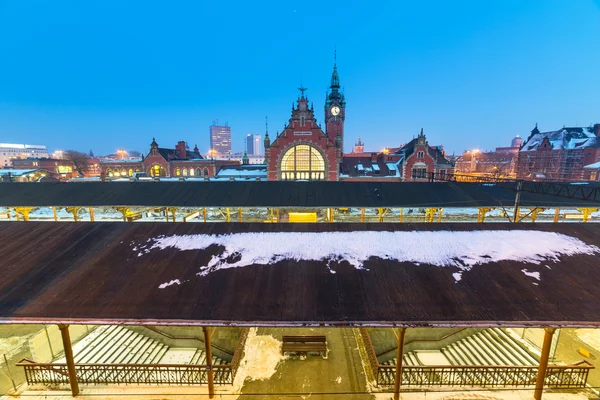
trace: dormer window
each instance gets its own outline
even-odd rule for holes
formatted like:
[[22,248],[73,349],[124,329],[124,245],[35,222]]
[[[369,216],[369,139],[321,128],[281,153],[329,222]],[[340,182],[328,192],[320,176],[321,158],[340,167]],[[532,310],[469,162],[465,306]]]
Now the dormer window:
[[424,158],[424,151],[420,151],[418,152],[417,153],[417,158]]

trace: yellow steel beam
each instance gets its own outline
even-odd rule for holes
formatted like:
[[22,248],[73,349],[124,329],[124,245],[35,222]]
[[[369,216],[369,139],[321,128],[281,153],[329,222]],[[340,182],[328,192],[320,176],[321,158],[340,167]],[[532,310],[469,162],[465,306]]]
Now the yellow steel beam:
[[22,215],[23,219],[25,222],[29,221],[29,215],[32,210],[34,210],[34,207],[15,207],[14,210],[18,221],[19,219],[19,214]]
[[560,213],[560,208],[556,208],[555,210],[553,222],[556,223],[560,222],[559,221]]
[[66,211],[72,214],[75,222],[79,221],[78,212],[81,208],[82,207],[77,206],[75,207],[66,207]]
[[493,208],[487,208],[481,207],[483,208],[478,208],[478,215],[477,222],[479,223],[483,223],[485,220],[486,214],[493,210],[491,209]]
[[95,220],[94,212],[93,207],[89,207],[90,219],[90,221],[94,222]]
[[190,219],[198,217],[200,215],[200,211],[195,211],[193,212],[188,214],[183,217],[183,222],[187,222],[188,219]]
[[366,211],[365,208],[362,208],[361,211],[360,222],[364,223],[365,221],[365,215]]
[[530,214],[531,222],[533,223],[536,221],[537,215],[545,210],[544,208],[530,208]]
[[583,221],[584,223],[588,222],[588,221],[590,217],[593,212],[597,212],[600,210],[597,208],[578,208],[577,210],[583,213]]
[[238,222],[243,222],[242,208],[238,208]]
[[379,222],[383,222],[384,220],[384,216],[386,209],[384,208],[379,208],[377,209],[378,215],[378,220]]
[[114,207],[114,209],[121,213],[123,218],[123,222],[127,222],[127,217],[129,213],[130,215],[130,208],[128,207]]
[[56,223],[58,220],[56,207],[52,207],[53,211],[54,222],[55,221]]
[[436,213],[442,209],[439,208],[426,208],[425,217],[425,221],[428,222],[433,222],[434,218]]
[[399,222],[403,222],[403,208],[400,208],[399,218]]
[[231,208],[226,208],[226,222],[231,222],[230,209]]

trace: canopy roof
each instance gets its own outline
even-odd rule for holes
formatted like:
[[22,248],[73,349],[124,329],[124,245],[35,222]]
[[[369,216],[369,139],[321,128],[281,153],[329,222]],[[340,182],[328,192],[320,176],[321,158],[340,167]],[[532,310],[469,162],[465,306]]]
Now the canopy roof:
[[1,222],[0,227],[0,322],[173,324],[238,325],[447,326],[600,326],[600,224],[327,224],[93,223]]
[[[163,206],[186,207],[424,207],[509,207],[514,204],[516,192],[505,183],[500,186],[493,184],[442,182],[431,183],[427,182],[288,182],[279,181],[275,182],[140,182],[104,183],[93,182],[69,183],[15,183],[0,187],[0,206],[31,206],[35,207],[50,206]],[[563,196],[553,196],[554,186],[539,187],[540,183],[524,183],[525,190],[521,197],[521,205],[525,207],[600,207],[600,191],[589,185],[575,185],[557,184]],[[569,198],[563,195],[567,192],[575,193],[585,191],[591,193],[587,200],[581,200],[582,196]]]

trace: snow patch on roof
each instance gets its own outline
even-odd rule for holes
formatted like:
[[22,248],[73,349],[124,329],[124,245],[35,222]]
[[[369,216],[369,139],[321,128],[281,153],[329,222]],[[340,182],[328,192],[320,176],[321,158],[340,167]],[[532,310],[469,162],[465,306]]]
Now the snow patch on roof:
[[[180,235],[156,237],[145,243],[131,244],[147,251],[171,248],[182,250],[203,250],[215,245],[223,247],[223,251],[211,259],[207,265],[200,266],[200,276],[217,270],[255,265],[269,265],[285,260],[326,261],[328,265],[333,262],[347,262],[358,269],[363,269],[366,262],[372,257],[399,262],[458,268],[460,273],[470,270],[473,266],[502,261],[515,261],[530,264],[558,261],[560,256],[579,254],[600,254],[600,248],[587,244],[576,238],[556,233],[537,231],[438,231],[388,232],[372,231],[350,232],[298,232],[240,233],[221,235]],[[459,281],[463,275],[454,275],[455,280]]]

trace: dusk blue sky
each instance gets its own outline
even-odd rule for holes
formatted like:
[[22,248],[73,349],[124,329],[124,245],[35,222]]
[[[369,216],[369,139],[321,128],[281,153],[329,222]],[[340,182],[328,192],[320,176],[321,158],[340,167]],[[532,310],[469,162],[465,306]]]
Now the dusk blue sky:
[[541,131],[600,122],[600,0],[316,1],[164,1],[0,0],[0,142],[44,144],[51,149],[74,149],[107,155],[119,148],[147,152],[153,136],[162,147],[172,147],[181,139],[207,152],[209,125],[217,118],[233,127],[233,151],[241,151],[246,133],[264,134],[264,117],[269,116],[269,133],[274,134],[287,122],[302,79],[315,106],[318,122],[323,122],[324,95],[330,79],[335,46],[341,82],[347,98],[345,150],[350,151],[355,140],[361,135],[369,152],[406,143],[423,127],[430,144],[442,144],[450,154],[472,148],[490,149],[508,145],[515,135],[527,136],[537,121]]

